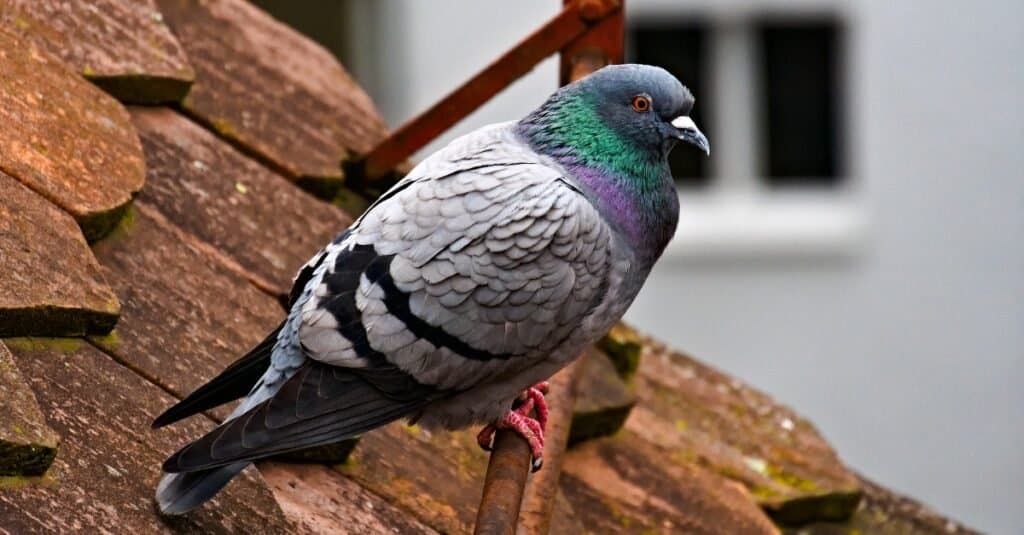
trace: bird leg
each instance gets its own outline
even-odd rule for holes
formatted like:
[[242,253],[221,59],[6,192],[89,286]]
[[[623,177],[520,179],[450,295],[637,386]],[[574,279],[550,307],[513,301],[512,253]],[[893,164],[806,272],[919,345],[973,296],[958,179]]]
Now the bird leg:
[[[548,407],[544,394],[548,391],[549,385],[547,381],[543,381],[524,391],[519,397],[511,410],[507,412],[503,418],[494,423],[485,426],[477,436],[478,444],[484,449],[489,451],[493,448],[494,436],[498,429],[509,429],[522,436],[529,444],[533,458],[532,467],[533,471],[539,470],[543,462],[544,434],[548,417]],[[536,412],[536,418],[530,416],[531,410]]]

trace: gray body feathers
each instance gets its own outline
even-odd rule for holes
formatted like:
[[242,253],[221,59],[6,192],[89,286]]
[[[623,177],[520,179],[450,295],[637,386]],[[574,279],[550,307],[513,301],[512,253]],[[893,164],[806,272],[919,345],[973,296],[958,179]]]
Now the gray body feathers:
[[293,293],[292,305],[259,381],[225,423],[169,458],[156,498],[164,512],[182,513],[210,498],[252,460],[281,452],[338,441],[401,418],[417,418],[424,426],[451,428],[494,421],[505,413],[521,390],[553,374],[599,337],[625,312],[652,266],[639,262],[630,244],[606,222],[563,167],[534,151],[516,135],[513,122],[482,129],[459,139],[421,163],[365,213],[350,229],[312,259]]

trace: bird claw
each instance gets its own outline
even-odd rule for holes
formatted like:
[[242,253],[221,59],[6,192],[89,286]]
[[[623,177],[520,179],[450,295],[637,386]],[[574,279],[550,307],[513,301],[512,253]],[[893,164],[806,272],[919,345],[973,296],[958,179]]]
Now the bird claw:
[[516,411],[525,416],[529,416],[531,409],[536,411],[536,420],[540,425],[542,431],[546,430],[549,410],[545,395],[549,390],[549,381],[542,381],[524,391],[519,397],[520,405],[516,407]]
[[[543,465],[544,434],[548,416],[548,407],[544,395],[549,389],[548,381],[544,381],[524,391],[517,400],[519,405],[508,411],[502,419],[483,428],[477,436],[477,441],[481,448],[488,452],[493,450],[495,432],[500,429],[508,429],[514,431],[525,439],[530,446],[532,458],[531,468],[536,473]],[[536,412],[536,418],[528,416],[532,410]]]

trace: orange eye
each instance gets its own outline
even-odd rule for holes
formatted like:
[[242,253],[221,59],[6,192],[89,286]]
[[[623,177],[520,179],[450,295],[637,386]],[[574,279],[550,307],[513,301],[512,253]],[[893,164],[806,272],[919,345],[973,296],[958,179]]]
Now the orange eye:
[[649,111],[651,108],[652,103],[650,98],[644,95],[638,95],[633,98],[632,102],[632,106],[635,111],[643,113]]

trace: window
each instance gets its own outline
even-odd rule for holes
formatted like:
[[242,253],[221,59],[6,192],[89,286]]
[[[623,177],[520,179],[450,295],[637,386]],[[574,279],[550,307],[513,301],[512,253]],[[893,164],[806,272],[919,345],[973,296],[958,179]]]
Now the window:
[[840,180],[842,131],[840,117],[841,92],[838,82],[838,31],[833,22],[763,23],[757,30],[762,85],[760,110],[763,136],[760,173],[766,183],[774,187],[799,186],[831,186]]
[[[630,62],[657,65],[663,67],[678,78],[698,97],[700,104],[694,108],[693,118],[708,137],[713,137],[706,118],[710,112],[709,99],[710,93],[704,74],[706,67],[706,26],[697,23],[689,24],[684,23],[668,26],[653,24],[634,26],[628,35]],[[687,150],[674,150],[670,156],[670,165],[677,184],[687,188],[705,188],[710,180],[707,157],[697,151]]]
[[670,162],[680,193],[680,225],[668,253],[681,258],[734,260],[738,259],[848,257],[858,252],[866,234],[866,217],[856,180],[847,176],[851,168],[845,158],[850,137],[844,88],[848,66],[844,61],[846,38],[842,8],[813,7],[788,10],[771,8],[776,4],[763,0],[743,0],[741,9],[710,0],[682,5],[633,1],[634,15],[627,19],[627,56],[630,61],[661,65],[690,87],[697,99],[693,117],[712,142],[711,159],[685,149],[674,151]]
[[[728,68],[720,63],[738,60],[750,71],[744,79],[755,85],[754,117],[747,122],[747,127],[758,130],[749,140],[758,146],[752,148],[757,168],[749,170],[770,187],[812,187],[837,185],[843,173],[842,162],[843,125],[841,119],[842,98],[839,76],[840,45],[837,25],[833,20],[753,21],[744,32],[754,37],[745,41],[744,58],[724,57],[722,62],[712,64],[708,41],[735,38],[711,34],[736,33],[722,31],[696,20],[685,19],[667,23],[663,21],[634,23],[629,30],[629,61],[662,66],[686,84],[699,97],[693,118],[713,140],[716,107],[729,106],[734,103],[714,102],[716,95],[708,82],[713,69]],[[693,151],[678,150],[672,153],[670,162],[676,182],[684,188],[705,188],[713,181],[707,159]]]

